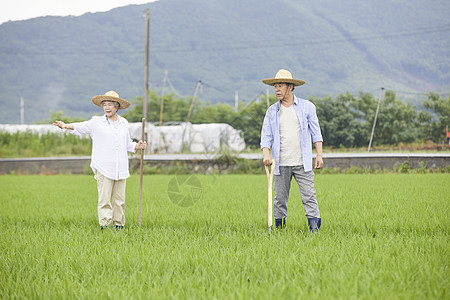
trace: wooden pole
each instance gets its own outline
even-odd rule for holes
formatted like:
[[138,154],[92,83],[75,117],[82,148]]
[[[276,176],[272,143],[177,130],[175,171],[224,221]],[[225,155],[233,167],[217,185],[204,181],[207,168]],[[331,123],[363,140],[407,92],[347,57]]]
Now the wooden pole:
[[202,83],[202,82],[201,78],[197,83],[194,93],[194,95],[192,99],[188,113],[186,120],[186,122],[189,122],[192,111],[195,104],[195,99],[198,91]]
[[200,87],[202,83],[202,82],[201,78],[197,83],[194,93],[194,95],[191,102],[187,117],[185,126],[183,130],[181,145],[181,152],[183,152],[184,142],[184,138],[186,130],[187,127],[190,120],[190,118],[195,102],[195,100],[198,90]]
[[368,152],[370,152],[372,142],[375,128],[378,114],[379,112],[380,105],[382,101],[383,95],[384,87],[381,87],[379,99],[376,112],[374,119],[373,126],[372,130],[368,147]]
[[268,180],[268,224],[269,238],[272,231],[273,213],[273,204],[272,199],[273,191],[272,193],[273,178],[275,166],[275,159],[272,160],[271,170],[269,172],[269,170],[268,166],[265,166],[265,169]]
[[[141,220],[142,202],[142,197],[143,177],[143,163],[144,151],[145,150],[141,149],[140,166],[140,187],[139,206],[139,216],[138,225],[140,228],[141,224]],[[143,118],[142,121],[142,141],[145,141],[145,118]]]
[[145,52],[145,70],[144,91],[144,96],[143,111],[144,117],[147,122],[148,119],[148,113],[149,91],[149,33],[150,27],[149,29],[150,23],[149,15],[150,13],[148,8],[146,11],[146,35]]

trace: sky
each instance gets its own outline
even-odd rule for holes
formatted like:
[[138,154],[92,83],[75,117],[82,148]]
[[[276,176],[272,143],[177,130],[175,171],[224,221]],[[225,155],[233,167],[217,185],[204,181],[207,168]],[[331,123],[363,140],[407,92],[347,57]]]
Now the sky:
[[25,20],[28,19],[43,16],[79,16],[88,12],[102,12],[110,10],[114,8],[125,6],[132,4],[142,4],[156,1],[158,0],[0,0],[0,24],[9,21]]

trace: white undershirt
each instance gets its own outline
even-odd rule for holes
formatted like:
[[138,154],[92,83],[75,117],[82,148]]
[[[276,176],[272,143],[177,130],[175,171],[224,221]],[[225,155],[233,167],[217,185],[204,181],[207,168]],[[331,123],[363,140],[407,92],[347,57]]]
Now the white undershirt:
[[280,123],[279,127],[280,133],[280,166],[294,166],[303,165],[303,161],[302,156],[300,140],[300,123],[297,115],[294,108],[294,105],[287,107],[280,105]]
[[111,121],[113,120],[108,119],[109,124],[113,126],[113,127],[117,129],[119,125],[119,120],[117,117],[116,121]]

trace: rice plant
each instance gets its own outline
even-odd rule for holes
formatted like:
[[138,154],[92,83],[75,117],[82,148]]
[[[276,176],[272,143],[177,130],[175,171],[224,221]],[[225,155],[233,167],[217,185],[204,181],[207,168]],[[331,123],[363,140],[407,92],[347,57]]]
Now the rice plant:
[[[182,205],[170,198],[172,175],[146,175],[144,179],[142,225],[138,228],[139,177],[134,175],[127,181],[126,220],[125,230],[119,232],[111,228],[101,231],[97,225],[96,184],[91,175],[29,176],[0,176],[0,195],[0,299],[57,299],[61,298],[152,299],[442,299],[448,299],[449,227],[448,174],[352,174],[316,175],[316,186],[323,225],[318,235],[309,233],[297,186],[293,183],[288,208],[287,228],[274,231],[269,239],[267,227],[267,183],[265,175],[256,175],[194,175],[201,184],[195,190],[188,186],[178,186],[179,195],[192,195],[192,202]],[[189,182],[183,178],[177,182]]]

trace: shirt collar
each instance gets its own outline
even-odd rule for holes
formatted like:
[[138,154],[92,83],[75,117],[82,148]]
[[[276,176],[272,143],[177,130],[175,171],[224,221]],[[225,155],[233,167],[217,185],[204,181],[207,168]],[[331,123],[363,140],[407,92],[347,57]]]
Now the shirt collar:
[[[294,95],[293,94],[294,98],[294,103],[297,107],[299,104],[299,100],[300,102],[299,98],[298,98]],[[277,103],[277,111],[279,111],[281,105],[281,101],[280,99]]]
[[[101,118],[102,121],[104,122],[108,122],[108,119],[105,113]],[[120,115],[116,115],[118,116],[118,120],[120,124],[123,123],[123,119]]]

